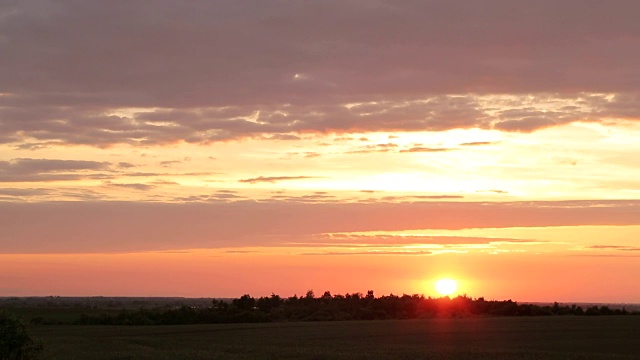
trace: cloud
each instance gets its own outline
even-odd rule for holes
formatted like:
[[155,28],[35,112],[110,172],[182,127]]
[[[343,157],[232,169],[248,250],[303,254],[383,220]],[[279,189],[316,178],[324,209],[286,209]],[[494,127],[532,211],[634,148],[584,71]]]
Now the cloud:
[[173,200],[186,203],[192,203],[196,202],[200,203],[221,202],[229,202],[234,201],[245,200],[248,198],[237,193],[239,192],[232,190],[223,190],[217,190],[214,194],[202,195],[194,195],[183,197],[178,197]]
[[293,195],[277,195],[271,196],[272,200],[280,201],[295,202],[316,203],[323,202],[331,202],[335,201],[336,197],[322,192],[317,192],[313,194],[295,196]]
[[166,173],[144,172],[123,172],[122,175],[126,175],[128,177],[143,177],[166,176],[170,177],[193,176],[205,176],[218,175],[221,173],[211,172],[197,172],[175,173]]
[[483,141],[479,142],[469,142],[458,144],[461,146],[480,146],[497,144],[499,142],[494,142]]
[[611,254],[575,254],[577,255],[572,255],[570,256],[581,257],[593,257],[612,258],[625,258],[636,257],[640,257],[640,255],[631,255]]
[[3,195],[13,197],[27,197],[47,195],[55,192],[50,189],[28,188],[29,189],[13,188],[5,188],[0,190],[0,195]]
[[497,122],[494,127],[499,130],[509,131],[514,132],[531,132],[540,129],[550,127],[559,123],[552,118],[544,117],[527,117],[522,119],[514,120],[508,120]]
[[140,183],[122,183],[106,182],[102,185],[108,187],[115,187],[120,188],[131,189],[141,191],[148,191],[153,189],[157,186],[153,185],[146,184]]
[[120,162],[117,164],[118,168],[125,169],[136,167],[136,165],[126,162]]
[[[25,203],[21,202],[0,202],[0,253],[80,253],[179,250],[185,249],[283,245],[324,234],[371,231],[396,231],[416,229],[443,229],[604,225],[640,225],[640,200],[619,201],[610,200],[594,201],[504,202],[496,203],[474,202],[443,202],[437,201],[390,203],[345,203],[331,202],[309,203],[294,201],[209,201],[205,198],[186,199],[184,203],[130,202],[101,202],[85,201]],[[475,240],[446,238],[450,241],[469,242]],[[326,238],[316,238],[315,242],[324,242]],[[399,238],[388,239],[397,242]],[[446,240],[439,238],[433,242]]]
[[109,163],[92,161],[72,160],[31,159],[27,158],[19,158],[11,161],[10,163],[6,162],[0,163],[4,170],[19,174],[34,174],[48,172],[80,171],[83,170],[104,170],[108,168]]
[[489,189],[487,190],[478,190],[475,192],[480,193],[487,193],[504,194],[508,194],[508,191],[496,189]]
[[243,179],[239,180],[239,182],[252,184],[264,182],[271,183],[282,181],[296,180],[307,179],[315,179],[319,177],[303,176],[286,176],[268,177],[260,176],[256,178]]
[[337,234],[325,234],[315,235],[309,238],[307,242],[300,242],[290,243],[293,245],[303,247],[335,247],[342,248],[346,247],[350,248],[357,247],[392,247],[414,245],[451,246],[502,244],[511,243],[517,243],[521,244],[528,243],[538,243],[542,242],[538,240],[507,238],[495,238],[455,236],[404,235],[385,235],[369,234],[365,235],[345,233],[339,233]]
[[430,255],[434,252],[427,250],[399,250],[395,251],[375,250],[370,250],[368,251],[339,251],[323,252],[307,253],[303,253],[303,255],[358,255]]
[[76,160],[39,159],[23,158],[20,158],[9,161],[0,161],[0,182],[31,182],[50,181],[73,180],[88,178],[100,179],[107,178],[111,176],[94,172],[109,170],[110,163],[103,162]]
[[166,161],[161,161],[159,164],[160,166],[165,167],[170,167],[175,164],[179,164],[183,162],[182,161],[176,160],[168,160]]
[[422,199],[460,199],[464,198],[464,196],[458,195],[414,195],[410,196],[407,196],[407,198]]
[[268,139],[273,140],[281,140],[285,141],[294,140],[298,140],[302,139],[298,136],[290,134],[275,134],[269,137],[268,138]]
[[151,184],[156,185],[180,185],[180,184],[174,181],[160,180],[154,180],[156,181],[152,181]]
[[402,153],[425,152],[444,152],[454,150],[456,149],[448,148],[439,148],[419,147],[411,147],[413,148],[406,149],[399,151]]
[[[412,201],[419,200],[436,200],[441,199],[439,200],[450,199],[461,199],[465,197],[461,195],[396,195],[392,196],[384,196],[379,199],[375,199],[373,198],[364,200],[368,202],[370,201],[375,202],[381,201],[392,202]],[[361,191],[364,192],[368,192],[372,193],[375,191]]]
[[0,189],[0,196],[3,196],[3,200],[17,202],[23,201],[27,199],[30,201],[46,201],[52,199],[77,200],[88,201],[95,201],[103,198],[103,194],[86,188],[62,187],[54,189],[38,188],[10,188]]
[[588,249],[603,250],[627,251],[640,251],[640,247],[625,246],[613,245],[595,245],[591,246],[587,246]]
[[[554,1],[517,2],[502,0],[479,3],[464,1],[374,2],[366,0],[285,2],[241,1],[156,1],[152,12],[145,3],[126,3],[38,0],[3,2],[0,6],[0,126],[0,142],[30,148],[60,144],[85,144],[104,148],[114,144],[162,144],[180,142],[203,143],[248,137],[295,140],[304,133],[396,131],[434,131],[474,127],[526,132],[578,120],[601,121],[606,117],[638,120],[640,98],[636,81],[640,73],[636,60],[640,54],[640,26],[635,15],[640,11],[640,4],[633,0],[621,0],[612,5],[604,2]],[[517,104],[511,113],[495,111],[504,101],[488,104],[482,97],[510,93]],[[555,110],[543,109],[553,100],[571,103]]]
[[[357,147],[358,150],[354,150],[346,152],[348,154],[358,154],[369,153],[388,152],[395,151],[398,145],[394,143],[382,143],[378,144],[373,144],[362,146]],[[368,141],[368,139],[362,137],[361,141]]]

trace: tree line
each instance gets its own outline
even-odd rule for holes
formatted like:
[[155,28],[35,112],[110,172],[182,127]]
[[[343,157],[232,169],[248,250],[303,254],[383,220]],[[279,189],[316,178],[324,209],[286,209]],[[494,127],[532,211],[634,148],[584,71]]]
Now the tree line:
[[392,295],[376,297],[373,291],[369,291],[365,294],[357,293],[342,295],[333,295],[328,291],[318,298],[313,291],[308,291],[305,296],[283,298],[276,294],[266,297],[254,298],[247,294],[230,301],[212,299],[211,305],[206,307],[182,306],[170,309],[156,308],[123,309],[117,314],[88,315],[83,313],[75,323],[82,325],[162,325],[228,323],[248,323],[294,321],[327,321],[397,319],[413,319],[441,317],[494,316],[539,316],[582,315],[586,316],[607,315],[639,315],[639,312],[631,312],[624,309],[612,309],[607,306],[590,306],[585,309],[575,305],[561,305],[557,302],[552,305],[519,304],[511,300],[502,301],[473,298],[464,295],[453,298],[446,297],[434,298],[421,295]]

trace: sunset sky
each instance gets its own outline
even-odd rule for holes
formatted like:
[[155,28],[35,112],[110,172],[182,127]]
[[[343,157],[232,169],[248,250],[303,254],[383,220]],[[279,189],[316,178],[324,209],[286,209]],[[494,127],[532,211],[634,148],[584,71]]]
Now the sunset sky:
[[458,280],[458,293],[497,300],[640,303],[640,3],[636,1],[469,1],[378,0],[294,1],[168,1],[9,0],[0,2],[0,296],[162,296],[225,297],[304,294],[308,290],[337,293],[367,292],[437,296],[433,283],[444,276]]

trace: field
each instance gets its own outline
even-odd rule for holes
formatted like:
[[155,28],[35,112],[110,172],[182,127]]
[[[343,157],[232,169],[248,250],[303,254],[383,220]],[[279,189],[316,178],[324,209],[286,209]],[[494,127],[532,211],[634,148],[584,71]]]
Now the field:
[[46,359],[389,359],[640,359],[640,316],[577,317],[573,316],[556,317],[506,318],[476,318],[334,322],[304,322],[282,323],[128,327],[106,326],[30,326],[30,333],[44,344]]

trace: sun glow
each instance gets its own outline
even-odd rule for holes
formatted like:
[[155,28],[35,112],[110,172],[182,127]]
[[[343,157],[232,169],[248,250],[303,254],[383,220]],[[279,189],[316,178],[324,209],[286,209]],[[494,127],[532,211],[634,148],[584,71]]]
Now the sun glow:
[[457,289],[457,281],[452,279],[446,278],[444,278],[439,280],[435,282],[435,287],[438,293],[443,296],[448,296],[453,294]]

